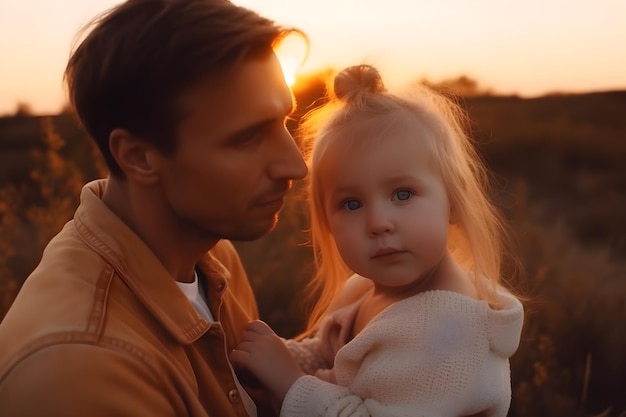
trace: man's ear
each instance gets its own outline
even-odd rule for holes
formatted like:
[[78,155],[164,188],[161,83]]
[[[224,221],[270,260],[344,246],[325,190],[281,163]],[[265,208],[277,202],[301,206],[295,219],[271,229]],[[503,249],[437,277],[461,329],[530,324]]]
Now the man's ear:
[[110,150],[114,158],[127,178],[146,184],[153,183],[158,180],[158,162],[154,155],[156,151],[151,144],[126,130],[118,128],[113,130],[109,137],[109,144]]

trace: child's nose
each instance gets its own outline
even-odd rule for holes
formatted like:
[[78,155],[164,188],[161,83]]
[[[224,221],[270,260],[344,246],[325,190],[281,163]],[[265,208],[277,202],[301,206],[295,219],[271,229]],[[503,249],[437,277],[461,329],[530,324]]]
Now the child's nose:
[[382,234],[389,233],[393,232],[394,228],[393,222],[388,214],[383,210],[377,209],[375,210],[370,210],[367,217],[367,231],[369,235],[376,236]]

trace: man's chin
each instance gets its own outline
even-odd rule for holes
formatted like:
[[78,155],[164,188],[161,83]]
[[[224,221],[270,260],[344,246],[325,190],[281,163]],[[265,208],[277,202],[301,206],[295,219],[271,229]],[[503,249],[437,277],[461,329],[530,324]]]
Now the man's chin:
[[224,237],[230,240],[246,242],[249,241],[253,241],[261,238],[270,232],[275,228],[278,221],[278,217],[276,215],[273,220],[264,225],[251,225],[244,230],[239,230],[234,232],[229,236]]

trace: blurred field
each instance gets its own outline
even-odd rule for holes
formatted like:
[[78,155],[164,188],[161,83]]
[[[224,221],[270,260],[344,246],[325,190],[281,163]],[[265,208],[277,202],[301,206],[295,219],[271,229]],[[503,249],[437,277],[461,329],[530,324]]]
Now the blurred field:
[[[626,92],[607,92],[581,95],[556,95],[533,99],[488,96],[467,98],[462,101],[473,121],[472,130],[484,158],[494,173],[494,195],[511,225],[515,247],[524,268],[523,278],[512,283],[529,298],[522,344],[512,362],[513,400],[510,416],[625,416],[626,406],[626,212]],[[4,315],[21,284],[38,260],[45,243],[72,215],[82,183],[104,174],[101,160],[70,114],[47,117],[0,118],[0,320]],[[302,329],[306,310],[300,294],[312,272],[310,248],[306,245],[306,208],[297,183],[275,231],[256,242],[236,243],[258,296],[262,316],[283,336],[292,336]],[[320,97],[319,82],[295,92],[301,109]]]

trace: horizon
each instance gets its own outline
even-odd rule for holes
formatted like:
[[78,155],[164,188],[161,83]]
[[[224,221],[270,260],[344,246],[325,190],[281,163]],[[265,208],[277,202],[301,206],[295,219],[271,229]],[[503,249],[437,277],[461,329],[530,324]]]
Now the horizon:
[[[626,41],[626,2],[619,0],[600,0],[592,4],[582,0],[554,0],[547,4],[541,0],[530,0],[522,4],[500,2],[496,0],[446,0],[435,4],[388,0],[383,4],[369,0],[320,0],[313,2],[286,0],[233,0],[237,4],[251,8],[285,26],[299,27],[309,35],[311,41],[309,58],[302,66],[300,76],[331,68],[338,70],[349,65],[367,63],[377,66],[388,86],[393,89],[424,79],[434,83],[465,76],[477,81],[480,89],[491,90],[494,95],[516,95],[526,98],[555,94],[577,94],[626,90],[626,54],[619,53]],[[121,1],[117,0],[95,0],[88,2],[72,0],[43,1],[3,0],[0,4],[0,115],[14,114],[20,103],[29,106],[33,114],[57,114],[67,102],[62,84],[62,74],[74,40],[81,27],[96,15]]]
[[[621,93],[626,94],[626,88],[614,89],[574,92],[549,92],[535,96],[523,96],[513,93],[494,93],[487,91],[480,94],[466,96],[462,94],[456,95],[464,100],[471,101],[472,99],[491,98],[496,98],[518,100],[534,100],[549,99],[554,97],[573,98],[580,96],[599,95],[609,95],[617,93]],[[62,108],[48,112],[34,112],[28,103],[18,103],[21,105],[27,105],[22,109],[26,112],[17,115],[18,106],[12,111],[4,112],[0,112],[0,119],[25,118],[41,118],[61,116],[69,110]],[[296,93],[306,89],[306,87],[302,87],[303,83],[296,83],[295,89],[292,87]],[[303,74],[302,77],[308,80],[316,74]],[[478,87],[483,87],[480,83]],[[73,108],[69,113],[73,113]]]

